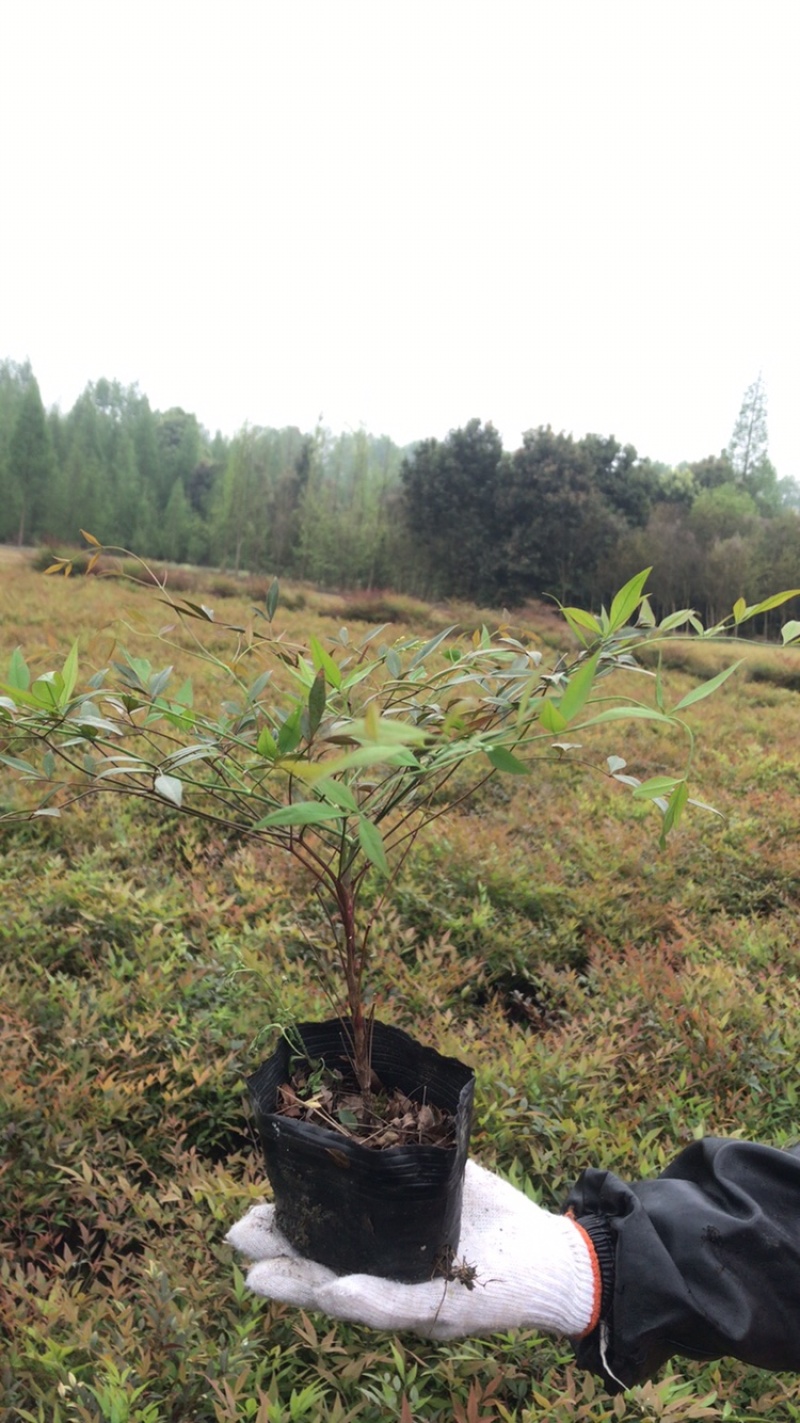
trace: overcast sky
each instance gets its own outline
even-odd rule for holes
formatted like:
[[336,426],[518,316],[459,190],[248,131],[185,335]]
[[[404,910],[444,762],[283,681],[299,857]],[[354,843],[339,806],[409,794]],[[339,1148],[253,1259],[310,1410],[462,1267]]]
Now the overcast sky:
[[243,424],[364,427],[403,442],[445,432],[473,417],[493,421],[510,448],[534,425],[615,435],[653,458],[674,462],[717,452],[727,443],[745,388],[762,372],[769,404],[770,452],[780,475],[800,476],[800,187],[800,6],[793,0],[266,0],[4,0],[0,9],[1,193],[0,358],[31,359],[46,404],[68,409],[88,381],[104,376],[139,385],[155,408],[183,405],[209,429],[230,433]]

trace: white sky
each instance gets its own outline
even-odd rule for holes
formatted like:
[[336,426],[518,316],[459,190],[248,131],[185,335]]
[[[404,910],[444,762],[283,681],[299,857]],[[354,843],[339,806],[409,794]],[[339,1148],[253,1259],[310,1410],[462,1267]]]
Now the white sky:
[[717,452],[727,443],[745,388],[762,370],[769,403],[770,452],[780,475],[800,476],[799,366],[800,318],[800,6],[792,0],[274,0],[3,0],[0,10],[0,195],[0,358],[31,359],[46,404],[68,409],[87,382],[103,375],[139,385],[156,409],[183,404],[208,428],[231,433],[243,423],[366,428],[403,442],[445,432],[475,416],[495,423],[511,449],[523,430],[545,422],[575,433],[612,433],[654,458],[675,462]]

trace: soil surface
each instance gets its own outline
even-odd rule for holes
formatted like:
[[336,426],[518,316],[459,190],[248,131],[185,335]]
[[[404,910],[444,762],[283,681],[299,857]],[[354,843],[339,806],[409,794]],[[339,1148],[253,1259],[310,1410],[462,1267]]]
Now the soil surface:
[[429,1103],[416,1101],[397,1089],[388,1091],[380,1086],[366,1095],[345,1081],[340,1073],[327,1069],[314,1069],[307,1065],[297,1067],[291,1079],[279,1089],[276,1110],[279,1114],[313,1123],[357,1140],[363,1145],[382,1150],[413,1144],[451,1148],[455,1145],[454,1120],[451,1114]]

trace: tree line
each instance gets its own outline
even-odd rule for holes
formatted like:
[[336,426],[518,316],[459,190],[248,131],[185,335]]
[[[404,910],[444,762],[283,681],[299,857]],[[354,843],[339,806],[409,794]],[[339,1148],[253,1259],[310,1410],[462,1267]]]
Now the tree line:
[[461,598],[501,607],[544,596],[597,606],[631,573],[652,564],[650,587],[660,610],[693,605],[711,622],[740,595],[753,600],[776,588],[800,585],[800,500],[793,480],[780,480],[768,457],[765,396],[760,380],[748,389],[726,451],[673,468],[644,457],[612,436],[575,437],[544,426],[526,432],[518,449],[507,452],[495,427],[474,419],[442,440],[427,439],[405,448],[361,430],[339,434],[247,426],[229,438],[207,433],[194,415],[178,408],[155,412],[139,389],[103,379],[90,383],[69,412],[46,411],[30,364],[0,362],[0,542],[57,546],[75,542],[78,527],[151,558],[310,580],[322,586],[346,588],[391,587],[433,598]]

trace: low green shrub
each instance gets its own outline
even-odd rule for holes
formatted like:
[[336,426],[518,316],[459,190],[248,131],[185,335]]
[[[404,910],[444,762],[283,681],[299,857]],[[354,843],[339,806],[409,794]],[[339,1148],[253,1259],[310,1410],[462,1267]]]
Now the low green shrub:
[[[714,1418],[785,1423],[800,1416],[800,1383],[729,1362],[705,1365],[676,1360],[658,1381],[614,1399],[574,1364],[568,1345],[526,1333],[442,1345],[372,1333],[254,1299],[224,1238],[227,1227],[266,1190],[243,1087],[281,1020],[326,1011],[307,941],[320,929],[316,910],[292,866],[246,841],[116,801],[57,820],[7,827],[0,842],[0,1052],[4,1083],[0,1103],[0,1417],[13,1423],[241,1423],[462,1420],[466,1423],[599,1423]],[[657,853],[625,791],[598,778],[562,794],[569,767],[553,766],[466,802],[443,836],[432,829],[407,864],[391,909],[381,909],[372,931],[375,1010],[475,1065],[478,1087],[474,1152],[545,1206],[556,1209],[585,1165],[603,1165],[629,1178],[658,1172],[694,1136],[715,1131],[786,1145],[800,1137],[800,963],[796,831],[800,802],[800,761],[793,694],[776,688],[777,703],[765,713],[756,683],[732,680],[709,710],[697,781],[726,818],[687,818],[666,854]],[[52,606],[15,600],[0,634],[18,641],[22,614],[46,629]],[[108,593],[88,578],[68,593],[100,626]],[[625,753],[633,770],[651,754],[645,727],[626,736]]]

